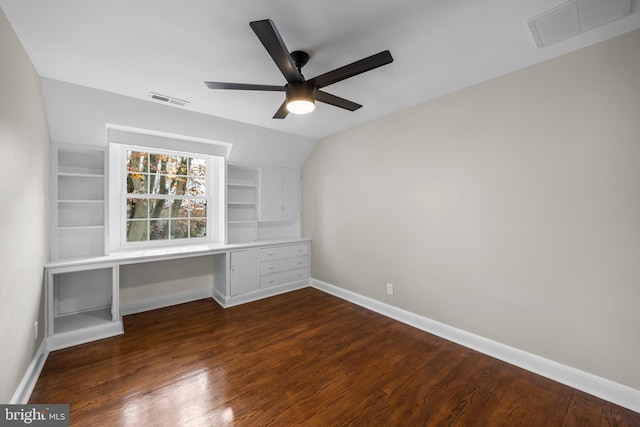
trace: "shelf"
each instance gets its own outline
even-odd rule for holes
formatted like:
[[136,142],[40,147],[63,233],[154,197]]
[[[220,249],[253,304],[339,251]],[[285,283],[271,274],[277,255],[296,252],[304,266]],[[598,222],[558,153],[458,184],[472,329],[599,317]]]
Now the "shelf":
[[79,226],[72,226],[68,227],[57,227],[58,237],[58,259],[81,258],[100,256],[104,255],[105,251],[105,237],[104,227],[92,226],[87,227]]
[[231,220],[227,222],[230,224],[249,224],[256,223],[259,221],[257,220]]
[[103,225],[76,225],[74,226],[58,226],[59,231],[60,230],[86,230],[99,229],[103,229],[106,227]]
[[113,319],[110,307],[106,307],[83,312],[61,316],[54,319],[54,333],[61,333],[73,331],[80,329],[93,327],[105,324],[112,323]]
[[228,182],[227,185],[229,186],[236,187],[255,188],[257,189],[258,188],[258,184],[250,183],[232,182]]
[[227,209],[227,219],[229,222],[238,221],[257,221],[258,219],[257,204],[242,204],[240,205],[229,205]]
[[257,221],[248,221],[228,221],[227,228],[227,239],[228,243],[235,243],[251,241],[255,241],[257,237]]
[[59,174],[75,174],[84,176],[89,175],[104,175],[105,171],[104,161],[105,155],[104,151],[100,149],[92,149],[83,147],[71,148],[59,148],[58,155],[58,163],[57,168]]
[[259,183],[259,168],[256,167],[239,165],[229,164],[227,170],[227,183],[235,186],[258,187]]
[[61,200],[58,203],[58,227],[100,227],[104,228],[105,223],[104,200],[75,201]]
[[254,185],[234,185],[228,186],[227,195],[228,205],[257,205],[259,200],[258,187]]
[[70,177],[91,178],[100,178],[104,179],[105,178],[104,174],[84,173],[63,172],[59,172],[57,176],[64,177]]
[[58,200],[104,200],[104,178],[99,176],[94,175],[89,178],[88,176],[70,175],[58,175]]
[[74,269],[55,273],[48,273],[46,279],[46,329],[49,342],[49,348],[61,348],[120,333],[122,332],[118,306],[118,279],[116,273],[117,266],[99,266],[83,270]]

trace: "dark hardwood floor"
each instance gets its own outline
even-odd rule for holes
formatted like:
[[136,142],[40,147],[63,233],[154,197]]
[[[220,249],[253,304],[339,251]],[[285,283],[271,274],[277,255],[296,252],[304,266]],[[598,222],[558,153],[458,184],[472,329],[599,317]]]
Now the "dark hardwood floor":
[[50,353],[30,403],[70,403],[71,426],[108,426],[343,426],[640,426],[640,414],[628,410],[431,335],[316,290],[310,288],[224,310],[209,299],[124,317],[124,335]]

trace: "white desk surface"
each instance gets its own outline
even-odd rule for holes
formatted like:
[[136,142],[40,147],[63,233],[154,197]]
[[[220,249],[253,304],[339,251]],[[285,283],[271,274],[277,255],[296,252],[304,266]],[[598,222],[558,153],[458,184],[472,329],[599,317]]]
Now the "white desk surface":
[[257,247],[306,242],[312,240],[308,238],[287,238],[289,239],[265,240],[231,244],[199,244],[180,246],[173,246],[158,248],[147,248],[138,250],[120,251],[112,253],[108,255],[98,257],[71,259],[67,259],[48,261],[45,265],[45,270],[51,270],[85,266],[112,264],[117,264],[121,265],[165,260],[219,254],[235,250],[239,250]]

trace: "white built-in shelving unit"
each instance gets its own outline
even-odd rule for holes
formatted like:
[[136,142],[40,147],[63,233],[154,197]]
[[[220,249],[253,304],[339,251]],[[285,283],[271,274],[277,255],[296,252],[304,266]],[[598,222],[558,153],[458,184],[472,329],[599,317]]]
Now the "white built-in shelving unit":
[[53,166],[55,177],[52,190],[53,205],[52,210],[52,220],[51,259],[84,258],[105,255],[105,246],[106,208],[105,204],[106,184],[105,174],[106,168],[105,150],[99,147],[95,148],[56,144],[53,151]]
[[300,238],[300,170],[249,165],[227,164],[226,183],[226,214],[227,242],[230,246],[197,248],[192,253],[179,247],[159,251],[164,255],[138,254],[134,252],[129,258],[120,254],[110,254],[108,250],[107,152],[104,148],[69,144],[54,144],[52,152],[52,202],[51,261],[46,267],[46,325],[48,348],[52,350],[124,333],[119,304],[119,278],[121,265],[149,261],[207,254],[213,254],[214,272],[212,295],[224,307],[257,299],[305,286],[309,277],[309,241]]
[[46,300],[48,348],[52,350],[65,347],[119,334],[123,331],[119,310],[118,266],[114,264],[93,264],[89,266],[63,268],[47,272]]
[[227,167],[227,243],[236,243],[296,237],[300,237],[300,170],[272,167],[260,167],[252,165],[242,165],[229,163]]
[[[51,259],[55,261],[78,260],[106,255],[107,216],[106,195],[106,178],[107,163],[106,152],[103,148],[77,145],[54,143],[52,153],[52,169],[53,177],[52,190]],[[48,270],[46,278],[47,335],[50,350],[121,333],[122,325],[118,308],[118,287],[117,266],[106,264]]]
[[257,238],[257,228],[260,212],[260,195],[259,191],[260,177],[260,169],[257,167],[241,165],[228,164],[227,169],[227,242],[234,243],[246,241],[255,241]]

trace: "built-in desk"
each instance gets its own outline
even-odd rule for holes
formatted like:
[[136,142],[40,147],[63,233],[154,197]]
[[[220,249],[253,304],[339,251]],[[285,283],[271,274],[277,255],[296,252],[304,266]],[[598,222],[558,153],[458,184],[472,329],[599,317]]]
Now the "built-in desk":
[[119,270],[121,266],[140,263],[148,263],[185,258],[202,257],[205,263],[213,260],[213,281],[211,288],[211,297],[224,308],[278,294],[307,286],[310,272],[310,239],[295,238],[237,244],[208,244],[117,252],[106,256],[53,261],[45,264],[45,309],[47,344],[50,351],[124,333],[120,309],[119,286]]

